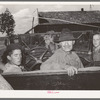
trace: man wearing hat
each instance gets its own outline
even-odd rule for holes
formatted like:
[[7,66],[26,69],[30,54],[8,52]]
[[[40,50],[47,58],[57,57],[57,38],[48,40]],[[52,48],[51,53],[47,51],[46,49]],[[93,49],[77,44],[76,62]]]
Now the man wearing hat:
[[74,42],[75,44],[75,39],[70,31],[69,32],[63,31],[62,31],[60,36],[57,42],[59,42],[59,43],[61,46],[61,48],[55,51],[55,53],[47,60],[43,63],[42,64],[40,67],[40,70],[66,70],[69,76],[71,76],[75,74],[77,74],[78,71],[76,71],[80,68],[83,68],[83,65],[78,56],[73,50],[72,52],[73,46]]
[[13,90],[12,86],[4,79],[2,75],[0,75],[0,90]]

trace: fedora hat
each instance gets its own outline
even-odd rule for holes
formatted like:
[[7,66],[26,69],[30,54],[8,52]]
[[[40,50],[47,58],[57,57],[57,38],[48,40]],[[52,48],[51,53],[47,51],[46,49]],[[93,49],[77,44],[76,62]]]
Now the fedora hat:
[[67,31],[62,31],[60,35],[59,36],[58,40],[54,41],[57,42],[69,41],[73,40],[72,41],[76,39],[76,37],[75,39],[71,31],[65,32]]

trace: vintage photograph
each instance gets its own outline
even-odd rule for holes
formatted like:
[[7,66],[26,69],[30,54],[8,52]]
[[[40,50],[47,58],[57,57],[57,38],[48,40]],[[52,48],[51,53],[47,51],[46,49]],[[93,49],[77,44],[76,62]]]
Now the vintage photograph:
[[18,3],[11,2],[5,3],[7,2],[1,2],[0,5],[0,90],[47,90],[49,94],[52,93],[57,93],[49,90],[100,90],[100,2],[95,3],[89,2],[91,3],[80,3],[74,2],[76,3],[60,2],[40,2],[37,3],[33,2],[16,2]]

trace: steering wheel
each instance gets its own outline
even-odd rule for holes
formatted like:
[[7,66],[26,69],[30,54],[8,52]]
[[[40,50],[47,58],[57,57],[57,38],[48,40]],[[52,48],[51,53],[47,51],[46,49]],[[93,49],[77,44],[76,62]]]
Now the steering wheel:
[[43,62],[47,59],[49,58],[47,57],[51,56],[46,53],[48,53],[48,49],[47,49],[43,47],[36,47],[38,48],[33,48],[28,52],[27,53],[27,60],[25,66],[28,67],[29,72],[30,71],[35,70],[39,70],[40,68],[40,66],[42,63]]

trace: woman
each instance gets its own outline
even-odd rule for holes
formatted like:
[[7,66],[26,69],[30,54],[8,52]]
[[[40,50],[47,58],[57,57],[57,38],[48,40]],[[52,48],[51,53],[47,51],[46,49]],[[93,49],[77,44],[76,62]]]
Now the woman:
[[6,50],[3,55],[2,57],[2,61],[5,65],[3,72],[3,73],[6,72],[22,72],[24,69],[23,65],[22,67],[23,61],[22,60],[23,56],[22,51],[23,51],[20,45],[18,44],[11,44],[7,46]]
[[93,60],[96,61],[100,61],[100,34],[99,33],[94,35],[93,36],[93,47],[94,45],[93,50]]

